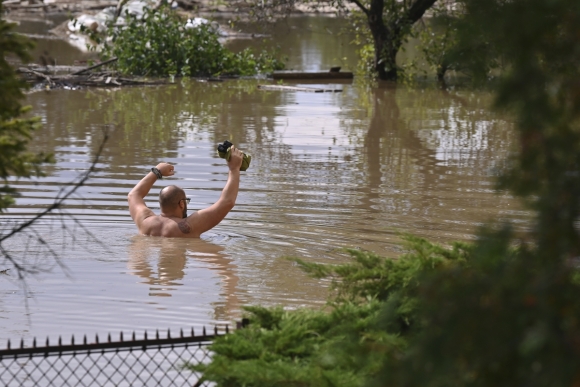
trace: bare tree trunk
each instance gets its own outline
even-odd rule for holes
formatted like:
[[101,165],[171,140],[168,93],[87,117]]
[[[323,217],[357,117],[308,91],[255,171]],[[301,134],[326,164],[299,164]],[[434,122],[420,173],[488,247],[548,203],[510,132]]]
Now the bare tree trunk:
[[374,45],[374,66],[380,79],[387,79],[387,73],[384,64],[384,60],[390,34],[388,29],[383,20],[384,0],[371,0],[370,7],[366,13],[371,33],[373,37]]
[[[396,61],[396,57],[401,45],[401,38],[396,35],[401,32],[391,30],[384,24],[382,17],[382,9],[379,14],[374,13],[371,6],[368,18],[369,25],[374,43],[374,67],[378,74],[379,79],[386,80],[397,80],[398,70]],[[375,0],[378,2],[382,2],[382,0]]]
[[398,77],[398,68],[396,58],[401,45],[400,39],[397,39],[397,32],[389,34],[392,35],[384,42],[382,42],[382,47],[378,47],[375,43],[375,51],[380,49],[381,56],[378,63],[376,62],[377,69],[379,72],[379,78],[383,80],[390,80],[395,81]]

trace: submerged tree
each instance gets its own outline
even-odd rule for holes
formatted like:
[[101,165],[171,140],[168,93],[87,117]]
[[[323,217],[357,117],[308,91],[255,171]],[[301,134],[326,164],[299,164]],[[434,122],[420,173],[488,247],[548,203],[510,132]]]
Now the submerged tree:
[[412,25],[422,18],[426,11],[433,6],[437,0],[416,0],[412,1],[382,0],[370,0],[367,5],[358,0],[350,0],[363,12],[367,19],[369,28],[373,39],[374,53],[374,68],[377,73],[379,78],[385,80],[396,80],[399,70],[396,61],[397,55],[402,45],[408,37],[411,31]]

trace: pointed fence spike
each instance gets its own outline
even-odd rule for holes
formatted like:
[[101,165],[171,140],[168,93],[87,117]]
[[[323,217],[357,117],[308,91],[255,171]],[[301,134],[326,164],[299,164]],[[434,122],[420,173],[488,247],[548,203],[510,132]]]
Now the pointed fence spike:
[[60,335],[58,341],[58,346],[62,346],[62,340]]
[[214,326],[214,335],[218,335],[218,330],[217,326]]
[[136,340],[135,331],[133,331],[132,336],[132,341],[135,341]]
[[98,344],[99,342],[98,334],[96,334],[95,337],[95,343]]
[[87,343],[87,339],[86,334],[84,335],[83,344],[86,345]]
[[36,336],[33,340],[33,348],[36,348],[37,344],[36,343]]
[[120,335],[120,341],[123,342],[123,333],[121,330]]
[[195,334],[193,326],[191,329],[191,337],[195,337]]
[[167,334],[167,338],[170,339],[171,337],[170,329],[168,328]]
[[156,332],[155,338],[158,340],[159,338],[159,332],[157,329]]
[[108,337],[108,342],[111,343],[111,336],[109,332]]
[[183,338],[183,330],[184,329],[180,328],[180,338]]
[[144,335],[144,339],[147,340],[147,332],[145,329]]
[[226,334],[230,333],[229,332],[229,324],[226,324],[225,329]]
[[48,347],[49,345],[49,338],[47,335],[46,344],[45,346]]
[[72,335],[71,338],[71,345],[72,345],[76,344],[74,342],[74,335]]
[[21,338],[20,347],[21,349],[25,347],[24,346],[23,338]]
[[203,325],[202,336],[207,336],[206,329],[205,325],[204,327]]
[[10,350],[11,345],[10,340],[11,339],[8,339],[7,344],[7,349]]

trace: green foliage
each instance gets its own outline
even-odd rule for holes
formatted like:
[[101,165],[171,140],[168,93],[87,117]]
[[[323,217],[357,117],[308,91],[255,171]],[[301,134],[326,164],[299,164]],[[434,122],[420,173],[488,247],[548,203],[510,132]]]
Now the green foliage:
[[362,11],[354,10],[348,15],[349,29],[354,35],[354,39],[351,43],[358,47],[356,51],[358,57],[358,61],[356,70],[357,76],[362,77],[373,78],[377,76],[376,72],[374,56],[374,47],[373,38],[370,32],[366,18],[366,16]]
[[431,70],[435,72],[439,80],[443,80],[445,73],[449,70],[459,70],[457,64],[453,59],[454,50],[457,44],[457,30],[454,25],[455,17],[446,7],[434,9],[434,14],[428,24],[424,24],[418,35],[420,43],[419,48],[424,58]]
[[3,184],[0,188],[0,213],[13,203],[17,193],[8,183],[10,178],[28,177],[41,175],[40,167],[43,163],[51,161],[51,156],[42,153],[36,154],[26,151],[28,142],[32,139],[33,133],[38,127],[38,118],[20,118],[30,109],[21,105],[20,100],[24,98],[23,90],[27,86],[17,75],[15,71],[6,58],[10,57],[24,61],[29,59],[28,51],[32,46],[31,41],[13,32],[14,26],[1,18],[2,8],[0,3],[0,178]]
[[[417,291],[417,316],[421,323],[415,327],[416,333],[411,336],[407,350],[400,360],[385,362],[383,370],[376,379],[379,385],[417,386],[505,386],[521,385],[532,386],[574,386],[580,367],[580,349],[576,344],[580,336],[580,303],[577,296],[580,288],[572,279],[578,272],[562,266],[547,267],[539,264],[534,250],[525,248],[514,250],[510,248],[513,238],[508,228],[497,232],[483,231],[484,238],[475,245],[469,266],[461,265],[451,266],[435,273]],[[397,316],[387,309],[382,319],[383,330],[389,330],[389,320]]]
[[496,74],[501,68],[501,58],[494,43],[488,40],[487,35],[474,33],[470,29],[471,38],[468,43],[465,39],[460,39],[458,35],[466,33],[464,23],[463,1],[459,1],[452,5],[443,3],[433,9],[433,16],[428,22],[418,28],[419,48],[427,65],[437,76],[438,80],[442,81],[447,71],[451,70],[461,73],[470,78],[476,83],[486,82]]
[[[415,321],[417,299],[415,295],[424,275],[450,265],[465,265],[471,248],[464,244],[457,244],[449,249],[430,243],[423,239],[406,236],[407,253],[396,260],[385,258],[372,253],[351,249],[346,251],[354,258],[351,263],[340,265],[319,265],[295,259],[304,270],[317,278],[333,277],[333,287],[336,291],[329,303],[329,311],[300,310],[288,311],[278,308],[245,307],[250,325],[218,339],[210,346],[214,354],[211,364],[188,367],[203,372],[204,379],[216,382],[218,386],[280,386],[287,385],[310,386],[363,386],[370,376],[376,375],[381,365],[394,359],[406,349],[409,329]],[[386,307],[395,312],[396,318],[387,329],[382,329],[378,322]]]
[[127,24],[121,28],[110,26],[107,32],[109,38],[105,39],[92,35],[104,44],[102,54],[104,58],[117,57],[117,68],[123,73],[137,75],[164,76],[205,76],[222,74],[247,76],[281,69],[285,66],[266,51],[256,55],[248,49],[238,53],[231,52],[220,43],[218,34],[210,24],[203,24],[195,28],[185,28],[185,21],[165,6],[157,10],[146,9],[142,20],[128,14],[125,19]]
[[247,307],[252,322],[249,326],[217,340],[212,345],[211,349],[215,354],[211,364],[192,367],[203,372],[204,379],[215,381],[221,386],[282,386],[287,385],[310,386],[360,386],[364,382],[365,374],[378,365],[377,361],[367,364],[358,364],[357,359],[347,353],[349,340],[344,340],[355,336],[360,338],[366,343],[389,343],[389,347],[396,348],[402,344],[401,340],[392,335],[385,334],[372,328],[379,310],[377,301],[362,306],[350,304],[344,304],[328,313],[307,310],[285,311],[280,308],[268,309],[257,307]]
[[414,287],[418,284],[417,274],[427,270],[432,270],[453,262],[465,262],[469,253],[469,245],[456,241],[450,249],[411,235],[406,235],[402,237],[407,252],[396,259],[387,259],[371,252],[353,249],[346,249],[354,261],[343,265],[324,265],[305,262],[299,259],[295,259],[302,269],[315,278],[332,278],[332,289],[337,290],[332,303],[351,302],[360,302],[372,298],[376,298],[381,301],[385,301],[395,292],[407,292],[409,288]]

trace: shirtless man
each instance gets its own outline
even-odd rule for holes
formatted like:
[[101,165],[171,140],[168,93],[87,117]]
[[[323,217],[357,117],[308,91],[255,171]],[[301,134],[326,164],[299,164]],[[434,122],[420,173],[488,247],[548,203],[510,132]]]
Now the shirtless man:
[[129,208],[131,216],[138,228],[141,234],[152,236],[198,238],[202,233],[207,231],[219,224],[234,206],[238,194],[240,178],[240,169],[243,155],[241,151],[232,146],[231,158],[228,162],[229,173],[227,182],[218,201],[211,206],[187,216],[187,204],[189,200],[182,189],[174,185],[167,186],[161,190],[159,197],[161,214],[157,215],[145,205],[144,199],[158,178],[157,171],[162,176],[171,176],[175,173],[174,166],[167,163],[160,163],[133,188],[128,195]]

